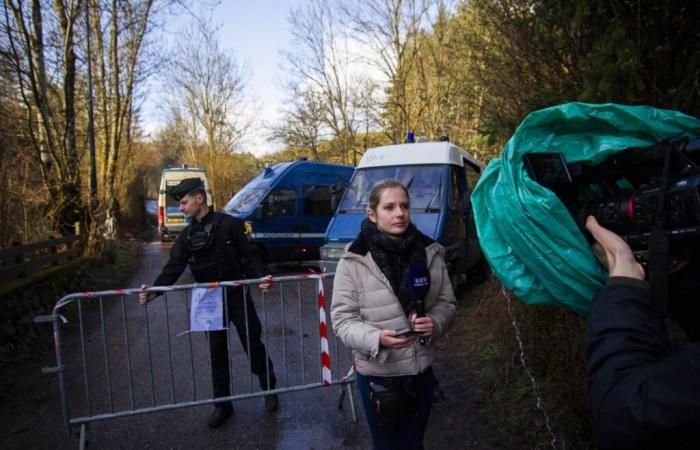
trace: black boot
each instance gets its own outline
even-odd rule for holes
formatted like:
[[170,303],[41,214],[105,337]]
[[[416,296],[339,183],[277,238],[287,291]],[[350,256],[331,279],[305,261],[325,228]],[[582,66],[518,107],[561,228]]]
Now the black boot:
[[227,403],[228,404],[215,405],[215,409],[213,413],[209,416],[208,421],[208,426],[211,428],[216,428],[222,425],[233,413],[233,408],[231,404]]
[[265,409],[266,413],[271,413],[275,412],[278,408],[279,401],[278,399],[278,395],[276,394],[269,394],[264,397],[265,403]]
[[[275,412],[278,408],[279,400],[277,394],[269,394],[264,396],[265,402],[265,410],[267,413],[271,413]],[[266,376],[260,376],[259,379],[261,389],[265,391],[275,389],[276,383],[276,378],[274,372],[270,371],[270,382],[268,383]]]

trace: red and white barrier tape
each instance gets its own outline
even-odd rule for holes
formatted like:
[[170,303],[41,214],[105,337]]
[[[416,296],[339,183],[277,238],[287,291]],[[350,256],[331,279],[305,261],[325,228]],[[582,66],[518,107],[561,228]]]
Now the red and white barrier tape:
[[318,277],[318,298],[320,326],[321,359],[322,371],[322,380],[324,385],[331,385],[331,371],[330,356],[328,340],[328,331],[326,319],[325,298],[322,279]]

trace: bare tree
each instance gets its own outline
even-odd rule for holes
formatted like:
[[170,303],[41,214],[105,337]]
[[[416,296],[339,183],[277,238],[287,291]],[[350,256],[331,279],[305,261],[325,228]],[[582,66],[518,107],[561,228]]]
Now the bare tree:
[[407,94],[407,80],[417,56],[416,40],[429,7],[426,0],[347,0],[342,2],[342,10],[352,37],[368,50],[363,53],[364,59],[382,72],[387,83],[386,114],[390,138],[396,142],[414,125],[411,113],[411,103],[417,100]]
[[297,148],[308,149],[315,160],[322,161],[323,157],[319,153],[319,146],[326,130],[326,112],[321,95],[311,89],[293,85],[290,89],[290,95],[282,111],[283,116],[281,122],[273,126],[271,130],[271,137],[283,143],[289,148]]
[[358,125],[358,145],[353,152],[351,164],[356,167],[359,159],[369,147],[378,144],[372,137],[377,131],[381,129],[381,114],[379,94],[380,86],[378,82],[366,76],[358,82],[355,88],[353,110],[356,116],[355,120]]
[[[171,102],[174,114],[171,118],[171,123],[175,118],[180,125],[186,125],[192,143],[187,147],[191,150],[196,150],[200,141],[206,146],[206,157],[201,163],[208,171],[212,191],[216,194],[218,190],[216,185],[224,174],[220,174],[219,155],[227,155],[239,150],[243,141],[251,127],[251,117],[247,112],[251,105],[246,92],[247,76],[247,69],[238,63],[232,54],[226,52],[219,47],[217,29],[209,25],[210,20],[195,20],[191,27],[179,41],[171,57],[168,83],[172,88]],[[196,151],[191,155],[196,162],[200,157]]]
[[131,125],[133,106],[133,95],[137,84],[140,80],[141,58],[147,34],[151,29],[154,1],[87,0],[90,10],[94,46],[90,55],[92,67],[96,67],[95,80],[95,93],[100,121],[101,150],[100,167],[101,197],[106,215],[104,219],[105,235],[109,238],[115,238],[117,231],[117,214],[119,209],[116,192],[117,173],[121,162],[120,156],[123,149],[125,136]]
[[310,0],[308,4],[292,11],[288,19],[292,37],[292,50],[284,53],[288,71],[294,80],[319,95],[325,110],[325,124],[332,130],[335,141],[339,144],[343,162],[348,162],[348,155],[355,145],[356,125],[353,120],[352,107],[353,103],[352,94],[351,54],[348,48],[348,40],[333,8],[328,2],[321,0]]
[[[5,30],[9,44],[9,56],[16,71],[19,89],[28,114],[26,123],[33,143],[34,151],[41,168],[50,207],[48,215],[61,232],[67,233],[73,230],[73,223],[80,218],[82,208],[79,160],[76,144],[75,108],[76,96],[76,73],[75,24],[81,9],[81,0],[69,1],[55,0],[53,11],[42,8],[41,2],[34,0],[28,6],[20,1],[7,0],[4,4],[6,26]],[[60,43],[49,48],[46,44],[44,14],[54,13],[49,26],[51,38]],[[60,89],[50,83],[51,79],[61,80]],[[47,65],[47,55],[50,51],[53,57],[51,66]],[[36,133],[33,117],[36,112],[38,129]]]

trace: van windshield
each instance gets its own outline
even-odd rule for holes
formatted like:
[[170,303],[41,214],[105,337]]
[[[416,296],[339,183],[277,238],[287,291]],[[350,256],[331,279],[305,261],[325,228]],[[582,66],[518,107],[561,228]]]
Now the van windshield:
[[445,166],[439,165],[431,166],[398,166],[358,169],[355,173],[337,212],[364,211],[368,202],[369,191],[374,184],[386,178],[396,179],[408,187],[411,205],[411,209],[426,212],[439,210],[445,189],[443,177]]
[[230,201],[226,205],[223,209],[226,213],[248,213],[253,211],[267,190],[262,188],[250,188],[246,189],[244,188],[234,195]]

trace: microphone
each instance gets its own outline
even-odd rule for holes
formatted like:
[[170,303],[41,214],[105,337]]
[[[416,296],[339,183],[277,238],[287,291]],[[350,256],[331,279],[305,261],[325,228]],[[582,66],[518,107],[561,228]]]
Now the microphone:
[[[424,298],[430,289],[431,281],[429,270],[425,264],[417,264],[415,263],[410,265],[408,277],[409,291],[416,301],[416,309],[417,317],[425,317],[425,309]],[[419,336],[419,342],[421,345],[425,345],[426,340],[424,336]]]

